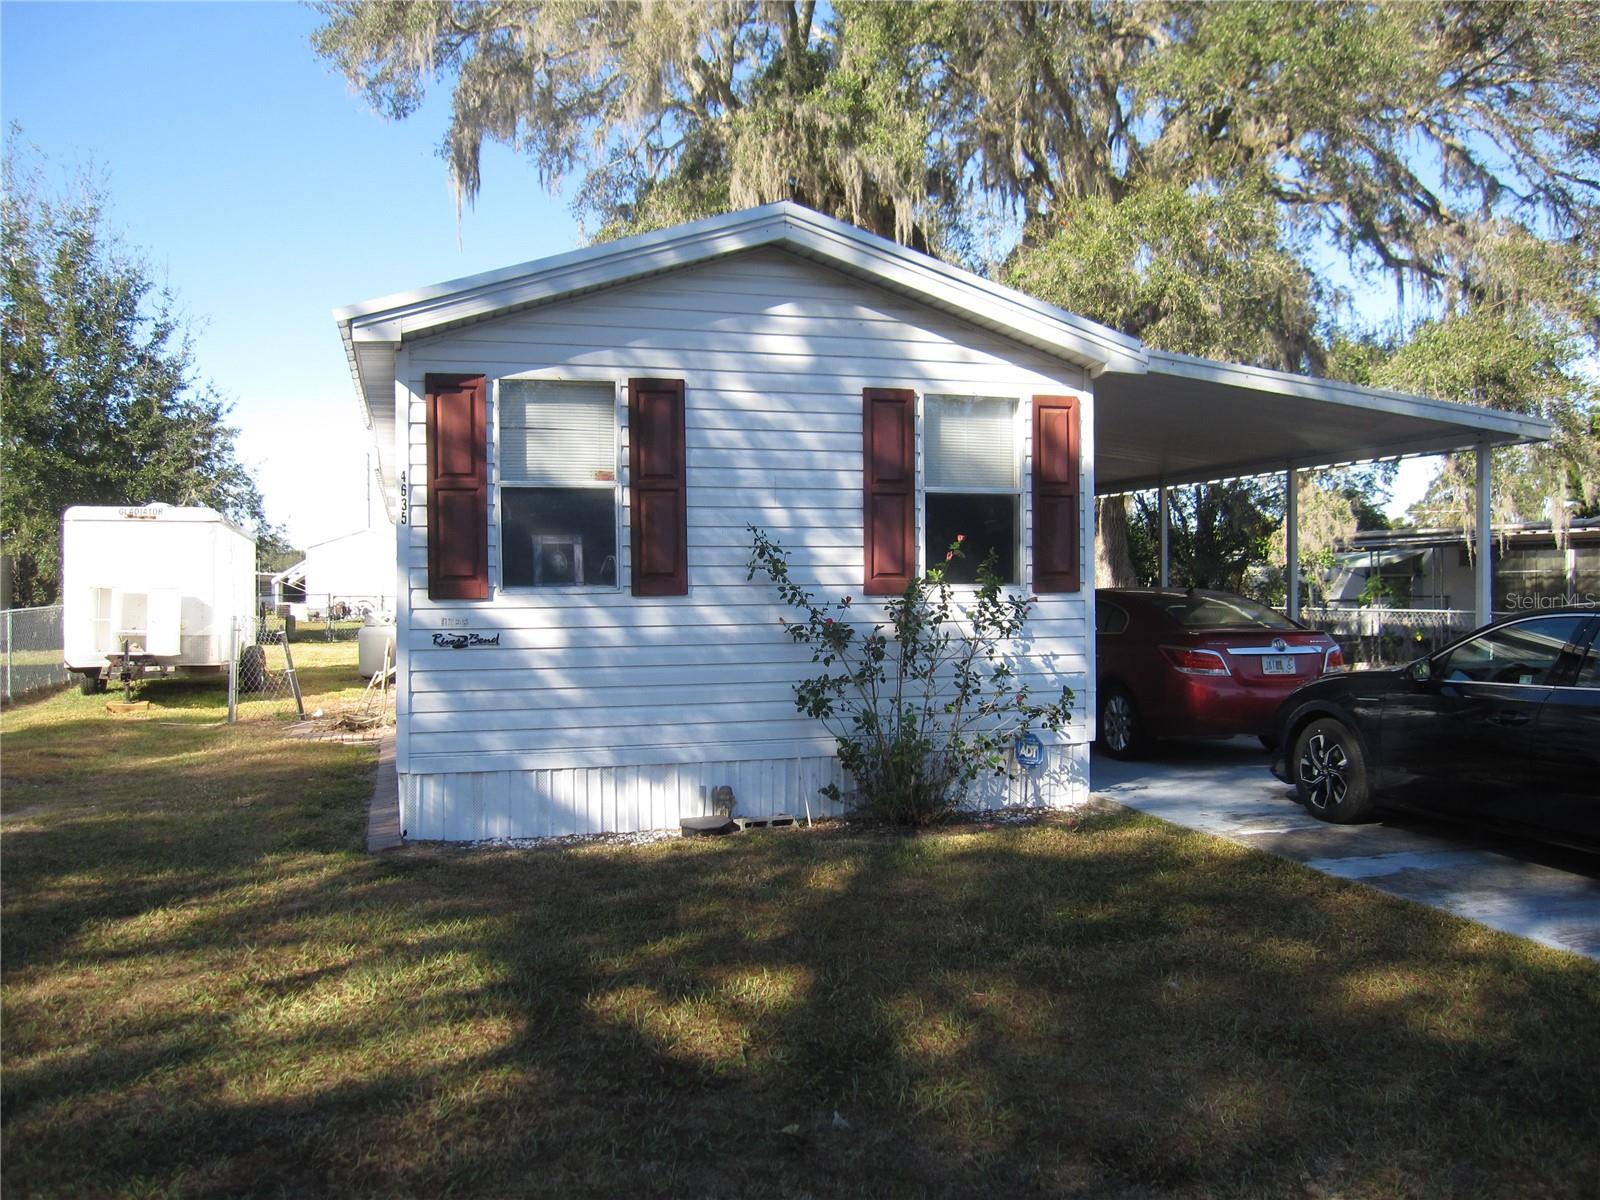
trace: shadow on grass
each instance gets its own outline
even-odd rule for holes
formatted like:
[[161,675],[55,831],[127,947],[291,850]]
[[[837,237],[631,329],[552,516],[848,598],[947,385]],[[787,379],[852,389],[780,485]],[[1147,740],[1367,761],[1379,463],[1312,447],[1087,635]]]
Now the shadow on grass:
[[61,682],[32,689],[10,698],[0,698],[0,714],[10,714],[13,710],[24,709],[52,700],[73,685],[67,682]]
[[311,746],[293,760],[262,737],[208,752],[197,736],[176,751],[200,756],[176,774],[143,742],[92,778],[158,778],[114,805],[78,793],[6,836],[4,1119],[8,1190],[24,1193],[617,1195],[1539,1195],[1582,1196],[1597,1176],[1600,973],[1586,963],[1126,813],[1031,828],[896,837],[821,830],[634,848],[472,852],[422,845],[379,860],[356,852],[371,763],[367,748]]

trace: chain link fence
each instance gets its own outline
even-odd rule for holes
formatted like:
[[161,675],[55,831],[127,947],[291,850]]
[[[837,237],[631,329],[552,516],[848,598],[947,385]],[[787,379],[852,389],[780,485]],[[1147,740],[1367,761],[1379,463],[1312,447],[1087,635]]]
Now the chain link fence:
[[3,610],[4,621],[0,625],[0,659],[3,663],[3,699],[8,703],[36,692],[65,685],[71,679],[64,663],[62,605]]
[[1477,627],[1474,614],[1463,610],[1443,609],[1397,609],[1366,607],[1355,609],[1302,608],[1300,618],[1303,623],[1328,633],[1338,641],[1349,666],[1375,668],[1402,665],[1432,652]]
[[304,701],[290,643],[284,629],[272,627],[259,617],[254,624],[247,621],[236,622],[233,629],[233,653],[229,671],[229,721],[274,719],[299,720],[306,716]]
[[375,739],[394,724],[393,663],[394,625],[367,627],[374,639],[358,638],[359,645],[329,641],[318,633],[306,639],[291,632],[292,622],[267,609],[253,622],[240,622],[232,632],[236,649],[229,675],[229,722],[279,722],[291,736],[316,740],[362,741]]

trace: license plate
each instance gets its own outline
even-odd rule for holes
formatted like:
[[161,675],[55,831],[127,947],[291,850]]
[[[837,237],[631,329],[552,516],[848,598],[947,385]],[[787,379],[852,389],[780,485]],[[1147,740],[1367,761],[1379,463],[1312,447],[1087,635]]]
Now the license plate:
[[1282,656],[1264,656],[1261,661],[1264,675],[1291,675],[1295,673],[1295,661],[1293,656],[1284,655]]

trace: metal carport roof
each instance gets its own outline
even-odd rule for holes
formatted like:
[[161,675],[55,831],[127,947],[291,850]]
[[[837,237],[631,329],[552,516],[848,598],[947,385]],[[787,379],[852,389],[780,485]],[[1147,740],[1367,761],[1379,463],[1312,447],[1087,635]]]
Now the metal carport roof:
[[1544,419],[1293,374],[1148,350],[1146,371],[1135,374],[1109,369],[1097,379],[1094,438],[1096,491],[1103,494],[1256,475],[1379,459],[1545,439],[1553,429]]

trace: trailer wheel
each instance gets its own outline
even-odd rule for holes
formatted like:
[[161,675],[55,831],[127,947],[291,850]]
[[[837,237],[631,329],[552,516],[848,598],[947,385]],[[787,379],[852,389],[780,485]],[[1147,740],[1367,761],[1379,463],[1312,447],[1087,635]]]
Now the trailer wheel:
[[243,648],[240,654],[238,673],[238,692],[243,693],[256,693],[265,689],[267,678],[266,657],[264,649],[259,645],[250,645]]
[[80,672],[80,679],[79,683],[80,691],[83,695],[90,696],[102,693],[106,690],[107,684],[105,679],[98,670]]

